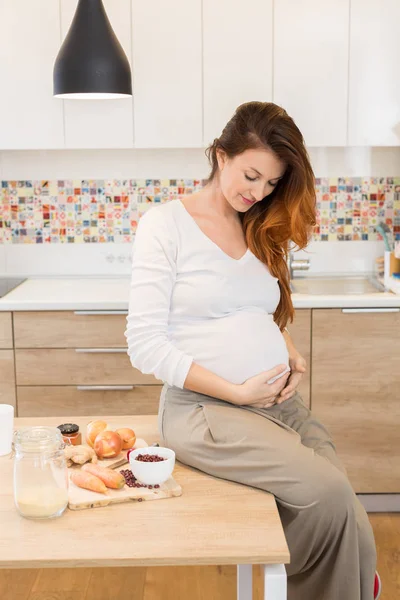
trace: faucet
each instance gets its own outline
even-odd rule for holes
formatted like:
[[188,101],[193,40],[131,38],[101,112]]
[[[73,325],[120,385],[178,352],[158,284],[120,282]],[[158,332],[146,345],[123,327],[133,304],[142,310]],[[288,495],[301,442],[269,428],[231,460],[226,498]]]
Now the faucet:
[[294,259],[293,254],[293,252],[289,252],[287,262],[290,274],[290,279],[291,281],[294,277],[294,271],[304,271],[309,270],[310,266],[310,260],[308,259]]

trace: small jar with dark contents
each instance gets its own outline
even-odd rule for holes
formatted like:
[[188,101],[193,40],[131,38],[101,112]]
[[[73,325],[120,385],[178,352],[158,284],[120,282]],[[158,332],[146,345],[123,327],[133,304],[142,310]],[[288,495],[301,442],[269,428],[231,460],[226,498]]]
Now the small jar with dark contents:
[[68,424],[64,424],[57,426],[62,435],[63,439],[66,444],[73,445],[80,445],[82,442],[81,434],[79,430],[79,426],[75,424],[71,423],[66,423]]

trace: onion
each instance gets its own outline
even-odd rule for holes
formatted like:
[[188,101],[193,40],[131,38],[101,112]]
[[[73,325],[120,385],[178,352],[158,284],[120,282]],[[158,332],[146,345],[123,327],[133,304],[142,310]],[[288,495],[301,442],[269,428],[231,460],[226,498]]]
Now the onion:
[[92,449],[94,446],[94,441],[98,434],[107,428],[107,423],[100,420],[90,422],[87,426],[86,435],[86,442]]
[[136,437],[135,433],[132,429],[128,428],[120,428],[122,429],[117,429],[116,432],[121,438],[123,443],[122,448],[123,450],[133,448],[134,445],[136,441]]
[[115,432],[111,431],[102,431],[96,436],[94,443],[94,449],[96,453],[99,458],[113,458],[119,455],[122,449],[122,440],[120,436]]

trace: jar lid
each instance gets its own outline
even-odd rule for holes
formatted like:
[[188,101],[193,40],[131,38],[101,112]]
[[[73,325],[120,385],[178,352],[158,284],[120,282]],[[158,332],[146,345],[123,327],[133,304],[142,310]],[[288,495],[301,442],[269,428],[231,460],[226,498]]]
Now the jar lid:
[[68,423],[60,425],[57,428],[60,430],[62,435],[71,435],[79,432],[79,426],[75,424],[71,423]]
[[34,452],[53,451],[60,447],[63,442],[62,436],[60,430],[56,427],[50,427],[39,426],[35,427],[28,427],[17,430],[14,434],[14,445],[15,449],[19,449],[28,452]]

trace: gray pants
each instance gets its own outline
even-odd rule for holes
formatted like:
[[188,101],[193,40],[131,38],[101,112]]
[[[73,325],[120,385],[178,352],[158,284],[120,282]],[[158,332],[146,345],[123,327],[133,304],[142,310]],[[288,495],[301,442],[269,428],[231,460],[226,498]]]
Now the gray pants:
[[163,444],[173,449],[179,461],[214,476],[265,490],[275,496],[291,557],[290,565],[286,565],[289,600],[373,600],[373,588],[376,565],[376,547],[372,528],[364,508],[353,491],[345,469],[337,455],[334,444],[326,428],[315,419],[298,394],[279,405],[266,409],[237,407],[219,399],[164,384],[161,396],[159,415],[159,430]]

